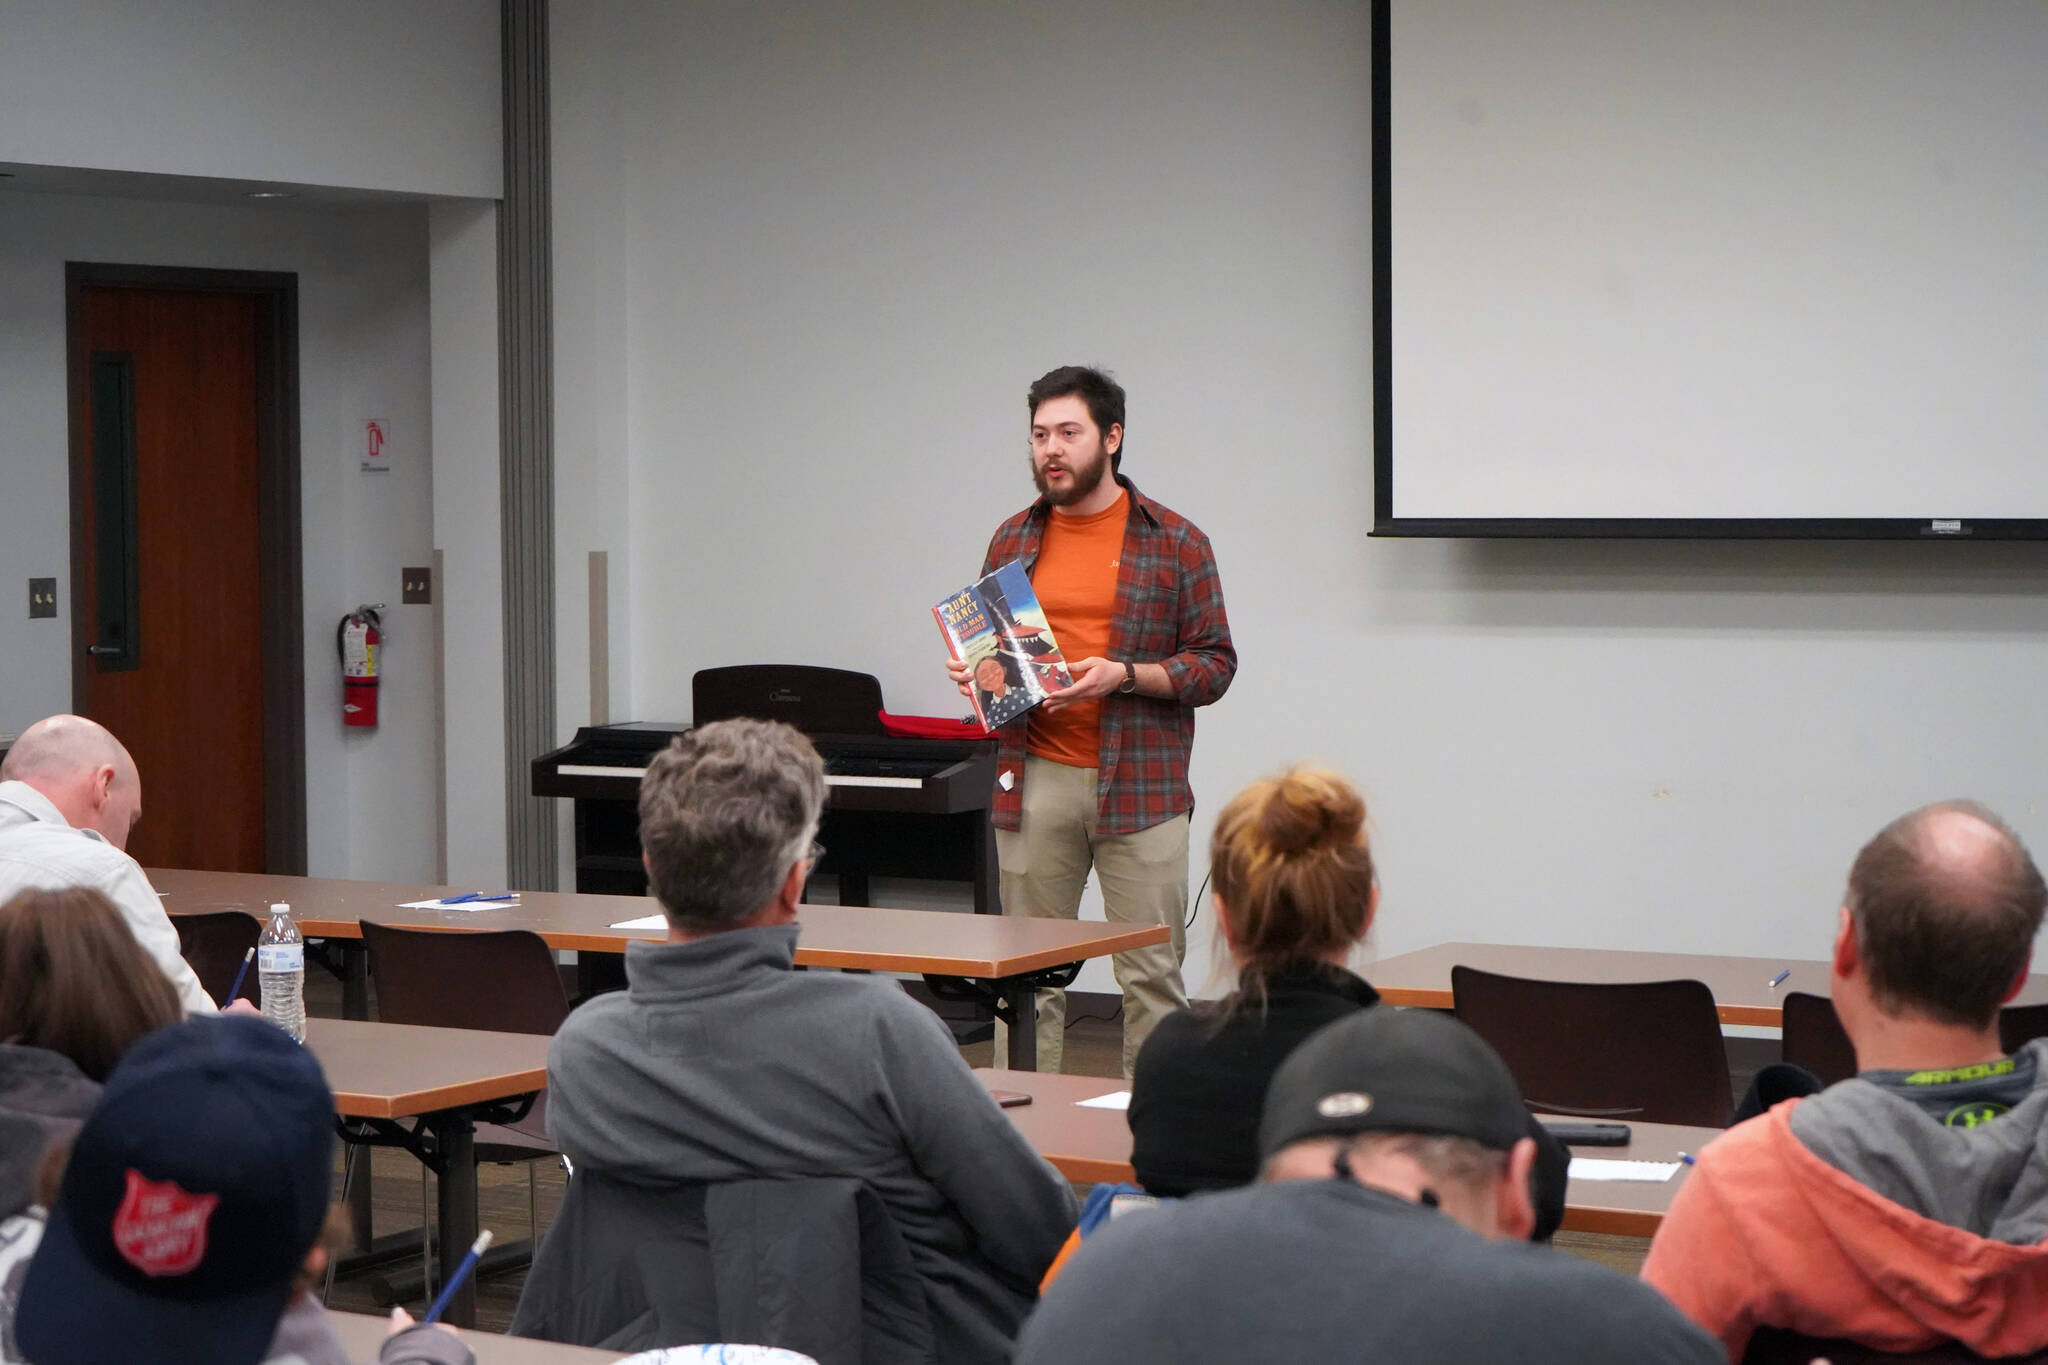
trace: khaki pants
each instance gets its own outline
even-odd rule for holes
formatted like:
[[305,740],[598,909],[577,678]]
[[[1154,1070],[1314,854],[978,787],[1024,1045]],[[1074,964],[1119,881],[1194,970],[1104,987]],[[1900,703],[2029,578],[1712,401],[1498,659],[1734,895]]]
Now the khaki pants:
[[[1020,830],[995,830],[1004,913],[1076,919],[1091,864],[1098,877],[1107,920],[1115,923],[1169,926],[1171,942],[1113,954],[1113,973],[1124,997],[1123,1068],[1129,1078],[1136,1053],[1160,1018],[1187,1005],[1180,969],[1185,949],[1184,921],[1188,897],[1189,816],[1184,815],[1128,835],[1097,835],[1097,771],[1026,756]],[[1037,999],[1037,1067],[1043,1072],[1059,1071],[1063,1052],[1066,991],[1041,990]],[[1005,1036],[999,1026],[996,1057],[1004,1056]]]

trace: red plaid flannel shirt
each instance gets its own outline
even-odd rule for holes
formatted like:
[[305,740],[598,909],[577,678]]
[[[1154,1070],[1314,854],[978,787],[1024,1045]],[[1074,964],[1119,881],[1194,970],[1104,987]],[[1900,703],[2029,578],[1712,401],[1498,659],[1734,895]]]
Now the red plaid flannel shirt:
[[[1142,495],[1128,479],[1118,476],[1131,501],[1120,563],[1108,658],[1162,664],[1176,689],[1172,700],[1114,693],[1102,698],[1098,766],[1098,832],[1105,834],[1131,834],[1193,809],[1187,766],[1195,727],[1194,708],[1217,700],[1229,686],[1237,667],[1217,568],[1207,537],[1192,523]],[[983,568],[983,574],[1019,558],[1028,574],[1035,568],[1051,506],[1043,498],[996,529]],[[998,780],[991,814],[996,827],[1015,831],[1020,823],[1028,714],[998,731],[998,773],[1015,775],[1007,792]]]

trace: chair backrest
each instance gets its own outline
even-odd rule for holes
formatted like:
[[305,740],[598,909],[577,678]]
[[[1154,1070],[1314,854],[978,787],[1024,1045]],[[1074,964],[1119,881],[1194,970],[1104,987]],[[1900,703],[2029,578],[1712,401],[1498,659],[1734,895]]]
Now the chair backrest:
[[2023,1006],[2009,1006],[2001,1011],[1999,1025],[2002,1046],[2009,1054],[2035,1038],[2048,1037],[2048,1004]]
[[[1781,1329],[1767,1327],[1756,1330],[1742,1358],[1742,1365],[1809,1365],[1816,1360],[1826,1360],[1832,1365],[1875,1365],[1879,1362],[1919,1362],[1923,1365],[1968,1365],[1988,1359],[1950,1341],[1916,1352],[1886,1353],[1843,1339],[1818,1339]],[[2048,1360],[2048,1350],[2022,1356],[1997,1358],[2008,1365],[2041,1365]]]
[[1802,992],[1790,992],[1782,999],[1782,1059],[1810,1071],[1827,1086],[1857,1075],[1858,1069],[1856,1054],[1829,998]]
[[[1805,1067],[1829,1086],[1855,1075],[1858,1069],[1854,1050],[1829,998],[1794,991],[1783,998],[1783,1060]],[[2001,1011],[1999,1021],[2001,1045],[2009,1054],[2035,1038],[2048,1037],[2048,1005],[2010,1006]]]
[[[246,952],[257,944],[263,925],[252,915],[235,910],[205,913],[173,914],[169,917],[178,935],[181,954],[217,1005],[227,1004],[227,993],[241,969]],[[252,965],[244,977],[239,997],[255,1002],[260,1001],[258,974]]]
[[368,953],[380,1021],[392,1023],[553,1035],[569,1012],[568,1000],[552,952],[538,934],[523,930],[475,932],[406,929],[359,922]]
[[715,1341],[745,1341],[804,1352],[825,1365],[932,1365],[936,1355],[926,1284],[882,1199],[857,1179],[838,1177],[643,1186],[617,1180],[584,1164],[571,1177],[560,1209],[535,1253],[509,1329],[516,1336],[628,1351]]
[[1732,1107],[1729,1064],[1713,999],[1708,987],[1693,980],[1621,984],[1536,981],[1454,965],[1452,975],[1455,1014],[1501,1053],[1533,1111],[1715,1127],[1727,1125]]

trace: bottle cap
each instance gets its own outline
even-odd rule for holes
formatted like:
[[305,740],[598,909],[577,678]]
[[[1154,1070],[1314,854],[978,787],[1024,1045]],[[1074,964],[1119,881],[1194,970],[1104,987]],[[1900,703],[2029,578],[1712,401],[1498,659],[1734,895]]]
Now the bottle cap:
[[270,912],[274,915],[282,913],[286,914],[290,914],[290,906],[285,903],[273,903],[270,907]]

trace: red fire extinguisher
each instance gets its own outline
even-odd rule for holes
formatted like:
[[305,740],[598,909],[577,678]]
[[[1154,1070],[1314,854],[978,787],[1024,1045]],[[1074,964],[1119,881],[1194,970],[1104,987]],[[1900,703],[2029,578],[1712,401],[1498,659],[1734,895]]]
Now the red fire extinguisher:
[[353,727],[375,727],[378,722],[379,650],[382,642],[381,625],[382,604],[360,606],[340,620],[337,631],[337,645],[343,680],[343,724]]

